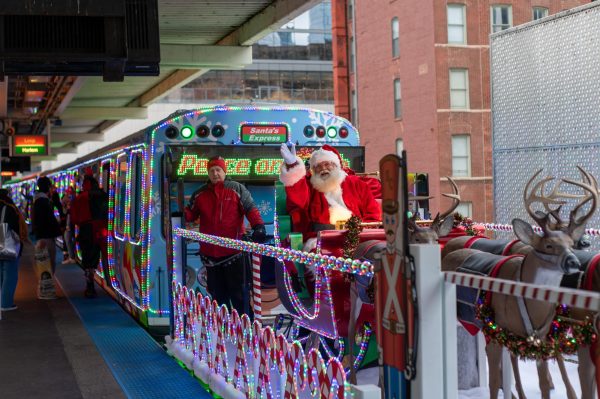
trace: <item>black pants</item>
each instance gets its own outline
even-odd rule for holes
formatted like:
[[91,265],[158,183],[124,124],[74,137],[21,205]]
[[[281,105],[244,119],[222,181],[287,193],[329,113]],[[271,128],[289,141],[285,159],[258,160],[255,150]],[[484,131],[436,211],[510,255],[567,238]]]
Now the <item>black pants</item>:
[[224,304],[231,310],[232,306],[241,316],[244,312],[244,272],[245,266],[244,255],[238,255],[230,264],[226,261],[221,264],[217,264],[227,258],[208,258],[218,265],[206,267],[207,271],[207,287],[208,291],[214,300],[220,305]]
[[80,227],[77,239],[81,252],[82,257],[81,261],[83,269],[96,269],[101,258],[102,248],[95,240],[93,232],[93,228],[91,224],[84,224]]

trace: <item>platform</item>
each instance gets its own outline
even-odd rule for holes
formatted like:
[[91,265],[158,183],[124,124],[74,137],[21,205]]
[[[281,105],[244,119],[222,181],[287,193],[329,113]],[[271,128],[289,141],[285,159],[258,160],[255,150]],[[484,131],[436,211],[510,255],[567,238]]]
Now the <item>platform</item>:
[[158,398],[211,397],[191,375],[166,354],[160,345],[107,295],[97,287],[98,297],[93,299],[83,298],[84,281],[83,272],[77,265],[59,264],[57,268],[58,299],[46,301],[37,299],[36,294],[37,281],[33,269],[33,246],[27,245],[20,262],[19,279],[15,301],[17,310],[2,313],[0,324],[0,397],[4,399],[17,398]]

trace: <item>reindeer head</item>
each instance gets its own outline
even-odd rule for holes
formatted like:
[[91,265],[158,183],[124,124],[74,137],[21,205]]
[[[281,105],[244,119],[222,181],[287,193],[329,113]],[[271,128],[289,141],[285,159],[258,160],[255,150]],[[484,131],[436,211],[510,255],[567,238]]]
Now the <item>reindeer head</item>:
[[[564,273],[569,274],[577,272],[580,265],[572,250],[575,242],[579,241],[585,230],[585,224],[593,215],[596,209],[598,200],[598,189],[594,178],[578,166],[583,178],[581,182],[567,179],[561,180],[555,187],[549,195],[545,194],[545,184],[555,179],[550,176],[543,179],[534,186],[530,193],[529,189],[532,183],[541,172],[541,169],[528,181],[524,193],[524,201],[528,213],[542,230],[542,236],[536,234],[528,223],[520,219],[514,219],[512,223],[515,234],[524,243],[533,247],[537,253],[553,257]],[[564,223],[559,217],[560,209],[566,202],[561,198],[577,198],[581,200],[571,211],[569,224]],[[563,182],[582,188],[587,194],[581,196],[561,193],[557,190]],[[543,204],[547,212],[534,211],[531,206],[535,201]],[[591,203],[588,213],[578,218],[577,213],[589,202]],[[559,206],[553,209],[552,205]]]
[[453,190],[453,194],[441,194],[444,196],[452,199],[452,204],[450,208],[442,214],[438,213],[429,227],[421,227],[416,224],[416,214],[408,220],[408,224],[409,242],[413,244],[430,244],[437,243],[438,238],[447,235],[452,228],[454,219],[453,217],[449,217],[459,204],[460,202],[460,196],[458,187],[454,181],[449,176],[447,178],[451,185]]

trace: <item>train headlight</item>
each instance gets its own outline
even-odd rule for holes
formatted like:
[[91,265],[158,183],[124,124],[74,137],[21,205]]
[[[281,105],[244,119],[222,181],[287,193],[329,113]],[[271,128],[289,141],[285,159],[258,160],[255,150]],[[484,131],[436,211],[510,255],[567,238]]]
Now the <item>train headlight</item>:
[[312,137],[315,133],[315,129],[310,125],[305,126],[303,133],[304,132],[305,137]]
[[179,129],[176,127],[172,125],[171,125],[165,130],[165,134],[167,138],[171,139],[175,139],[178,135],[179,133]]
[[212,135],[215,137],[221,137],[224,135],[225,131],[224,127],[221,125],[215,125],[212,129]]
[[201,138],[205,138],[209,136],[210,132],[210,128],[208,126],[204,125],[200,125],[197,129],[196,132],[197,136]]
[[322,126],[318,126],[316,129],[316,133],[317,137],[321,138],[325,137],[326,131],[324,127]]
[[331,126],[327,129],[327,135],[329,138],[333,138],[336,137],[337,133],[337,129],[335,127]]
[[181,135],[184,139],[188,139],[192,137],[193,135],[193,131],[192,127],[188,126],[183,126],[180,131]]

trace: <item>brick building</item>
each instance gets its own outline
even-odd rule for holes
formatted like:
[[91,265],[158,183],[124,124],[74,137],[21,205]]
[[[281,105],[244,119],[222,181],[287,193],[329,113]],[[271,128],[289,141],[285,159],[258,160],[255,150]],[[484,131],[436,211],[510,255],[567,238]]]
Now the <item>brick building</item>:
[[[493,217],[493,197],[491,142],[489,34],[504,29],[590,2],[590,0],[390,0],[372,1],[338,0],[333,2],[334,86],[335,96],[347,89],[348,97],[336,97],[336,112],[343,114],[349,109],[350,117],[360,130],[362,144],[366,147],[367,171],[377,170],[379,160],[384,154],[394,152],[401,144],[407,151],[410,171],[429,173],[429,193],[436,197],[429,202],[433,215],[440,207],[440,192],[451,192],[443,176],[453,176],[459,185],[463,202],[458,211],[478,221],[491,221]],[[347,24],[347,37],[338,29],[344,19]],[[441,206],[445,208],[450,204],[442,197]],[[345,39],[348,47],[342,47]]]

